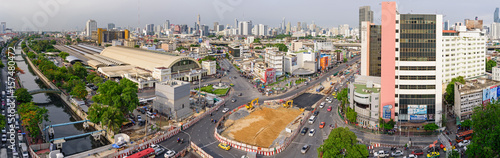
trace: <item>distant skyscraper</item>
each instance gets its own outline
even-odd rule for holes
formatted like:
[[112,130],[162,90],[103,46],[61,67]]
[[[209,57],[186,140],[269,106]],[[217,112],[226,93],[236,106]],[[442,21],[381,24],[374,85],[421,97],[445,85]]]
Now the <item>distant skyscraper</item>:
[[302,22],[302,25],[301,30],[307,31],[308,30],[307,27],[307,22]]
[[113,23],[108,23],[108,30],[111,30],[115,28],[115,24]]
[[301,29],[301,22],[297,22],[297,31],[301,31],[302,27]]
[[1,22],[0,27],[0,33],[5,33],[6,27],[6,22]]
[[201,21],[200,14],[198,14],[197,19],[197,24],[199,29],[203,29],[201,27]]
[[444,23],[443,30],[449,30],[449,20],[446,20]]
[[263,36],[267,36],[268,28],[268,26],[263,24],[259,24],[258,27],[258,35]]
[[[373,10],[372,12],[370,6],[363,6],[359,8],[359,30],[362,30],[361,29],[361,23],[364,21],[369,21],[371,24],[373,21]],[[359,37],[361,37],[360,33],[358,36]],[[362,31],[360,31],[358,31],[360,32]]]
[[500,23],[499,10],[498,6],[495,10],[494,15],[494,22],[499,23]]
[[213,29],[215,31],[217,31],[217,28],[219,24],[218,22],[214,22]]
[[146,35],[154,35],[154,24],[147,24],[146,27],[145,32],[146,30]]
[[242,35],[252,35],[252,30],[253,26],[252,25],[252,21],[242,21],[240,22],[239,23],[239,34]]
[[170,29],[170,24],[169,20],[166,20],[164,23],[163,28],[166,30]]
[[[283,32],[281,33],[284,33],[285,30],[288,30],[291,28],[285,28],[285,18],[284,16],[281,24],[281,29]],[[288,32],[290,31],[286,31]]]
[[92,31],[97,31],[97,22],[94,20],[88,20],[86,24],[86,35],[90,37],[92,35]]
[[291,24],[289,21],[286,26],[286,34],[290,34],[291,30]]

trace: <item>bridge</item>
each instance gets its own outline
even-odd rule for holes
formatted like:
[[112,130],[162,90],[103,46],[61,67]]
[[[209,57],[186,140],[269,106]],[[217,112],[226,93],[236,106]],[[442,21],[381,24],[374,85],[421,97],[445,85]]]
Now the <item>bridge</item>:
[[31,94],[32,95],[42,93],[55,93],[59,94],[63,91],[61,91],[57,89],[40,89],[36,90],[28,91],[30,95]]
[[52,142],[58,140],[67,140],[76,138],[83,137],[89,135],[93,135],[91,134],[102,132],[106,130],[98,130],[100,131],[95,131],[81,134],[70,136],[58,138],[52,139],[51,138],[49,142]]
[[59,140],[65,140],[77,138],[82,137],[89,135],[97,136],[101,134],[99,133],[104,131],[106,130],[100,130],[86,133],[75,135],[58,138],[53,138],[54,134],[54,127],[64,126],[69,125],[81,123],[85,123],[83,125],[84,128],[88,128],[89,126],[88,122],[90,121],[88,120],[82,120],[80,121],[70,122],[57,124],[51,125],[49,125],[42,129],[45,131],[48,129],[49,134],[50,142],[53,142]]
[[51,127],[55,127],[69,125],[80,123],[88,122],[90,120],[80,120],[82,121],[77,121],[73,122],[63,123],[51,125],[46,126],[43,130],[44,131]]

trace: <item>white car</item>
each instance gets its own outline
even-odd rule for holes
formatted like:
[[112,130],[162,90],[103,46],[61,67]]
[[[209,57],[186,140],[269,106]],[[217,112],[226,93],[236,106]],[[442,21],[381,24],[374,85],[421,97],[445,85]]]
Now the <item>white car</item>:
[[2,142],[6,142],[7,141],[7,137],[6,134],[3,134],[2,137]]
[[458,143],[458,147],[462,147],[467,146],[470,144],[470,140],[463,140],[462,142]]
[[323,108],[324,108],[324,107],[326,103],[325,102],[321,102],[320,106],[318,107]]
[[225,113],[229,111],[229,108],[224,108],[222,112]]
[[315,132],[315,129],[311,129],[309,132],[309,136],[314,136]]
[[165,158],[167,158],[174,157],[176,153],[174,152],[176,151],[168,150],[167,150],[164,155]]
[[411,154],[407,157],[405,156],[402,158],[418,158],[418,156],[416,155]]
[[389,156],[388,152],[386,153],[385,151],[381,150],[379,151],[374,153],[374,156],[377,157],[384,157]]

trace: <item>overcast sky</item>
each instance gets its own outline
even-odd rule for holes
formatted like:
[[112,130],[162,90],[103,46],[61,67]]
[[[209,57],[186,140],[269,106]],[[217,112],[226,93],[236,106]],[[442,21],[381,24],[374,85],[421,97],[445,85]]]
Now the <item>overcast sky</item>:
[[[201,14],[201,23],[209,25],[212,29],[214,21],[224,24],[234,25],[234,19],[243,20],[252,20],[253,24],[265,24],[271,27],[278,27],[284,17],[286,17],[286,23],[291,22],[292,26],[296,26],[298,21],[310,23],[314,21],[316,25],[323,27],[336,27],[342,24],[348,24],[353,28],[358,26],[358,16],[359,6],[369,5],[374,12],[374,23],[380,24],[381,1],[371,0],[174,0],[53,0],[0,0],[0,21],[7,22],[7,27],[18,31],[23,27],[35,28],[39,30],[83,30],[88,19],[93,19],[97,21],[99,27],[107,27],[107,23],[114,23],[118,26],[125,27],[143,27],[147,24],[161,24],[167,19],[173,24],[187,24],[193,27],[197,15]],[[465,19],[472,19],[476,16],[484,21],[484,25],[490,25],[493,21],[493,14],[496,7],[500,7],[500,0],[475,1],[429,0],[405,0],[397,2],[400,13],[419,13],[444,14],[444,20],[448,20],[452,23],[461,22]],[[49,5],[48,10],[40,3],[51,3],[57,5]],[[37,20],[33,19],[38,16]]]

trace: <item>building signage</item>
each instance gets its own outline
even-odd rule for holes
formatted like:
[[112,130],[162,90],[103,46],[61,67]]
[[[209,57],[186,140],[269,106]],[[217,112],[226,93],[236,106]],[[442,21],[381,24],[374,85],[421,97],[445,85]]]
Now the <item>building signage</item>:
[[410,121],[419,120],[427,120],[427,115],[409,115],[410,117]]
[[411,115],[426,115],[427,113],[427,105],[408,105],[408,114]]
[[384,106],[383,107],[383,119],[390,119],[391,117],[391,113],[392,105],[386,105]]
[[497,86],[497,99],[500,98],[500,87]]
[[490,101],[497,100],[497,87],[495,86],[490,88],[489,97]]

